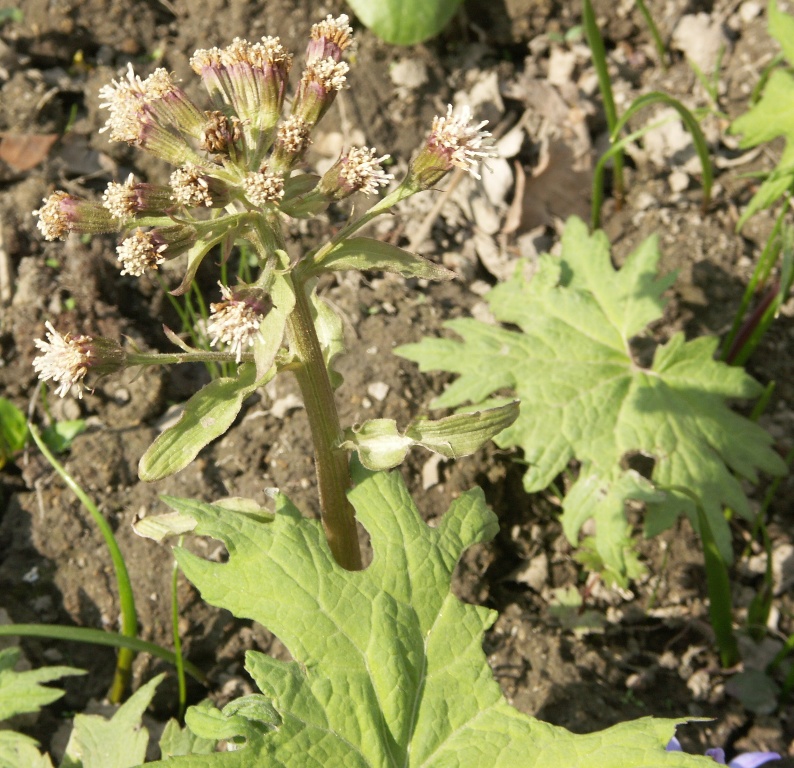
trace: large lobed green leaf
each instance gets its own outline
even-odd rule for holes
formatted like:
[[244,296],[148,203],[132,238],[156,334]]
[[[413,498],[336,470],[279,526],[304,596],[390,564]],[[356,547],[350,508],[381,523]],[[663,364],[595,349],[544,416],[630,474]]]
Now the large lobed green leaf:
[[[522,263],[513,279],[493,289],[486,297],[497,320],[520,327],[520,332],[464,318],[445,325],[464,339],[431,339],[398,348],[396,353],[418,362],[423,370],[444,370],[461,374],[433,404],[444,408],[470,402],[481,405],[495,392],[509,388],[522,400],[519,418],[495,440],[503,447],[521,446],[529,466],[523,481],[528,492],[546,488],[573,458],[581,462],[580,479],[564,501],[563,525],[573,543],[586,517],[596,518],[596,546],[605,563],[618,574],[624,570],[625,522],[615,516],[629,497],[647,501],[646,527],[651,534],[673,524],[679,514],[686,513],[697,528],[696,503],[674,486],[691,490],[705,510],[724,558],[731,560],[730,532],[722,511],[723,504],[749,518],[750,508],[737,476],[756,481],[758,469],[777,474],[785,472],[784,463],[771,447],[772,439],[760,426],[729,410],[726,398],[754,398],[762,387],[741,369],[713,360],[717,338],[704,337],[687,343],[680,333],[657,349],[650,369],[641,367],[631,352],[630,339],[663,314],[662,293],[672,279],[657,277],[658,247],[654,237],[642,243],[619,271],[613,268],[605,234],[589,235],[582,221],[572,218],[566,225],[560,257],[544,254],[532,279],[525,277]],[[634,452],[655,458],[652,482],[666,494],[657,497],[620,463]]]
[[227,514],[215,506],[189,500],[167,499],[172,508],[197,519],[196,531],[224,541],[230,560],[223,564],[208,562],[184,550],[176,551],[180,564],[207,601],[262,623],[283,641],[295,660],[287,663],[250,651],[246,665],[263,694],[245,697],[240,705],[222,712],[203,704],[187,716],[205,738],[240,736],[246,741],[238,751],[203,756],[175,757],[157,766],[252,768],[259,766],[294,768],[492,768],[639,768],[708,767],[709,759],[664,751],[676,723],[648,718],[582,737],[523,715],[506,704],[481,648],[484,630],[495,620],[495,612],[460,602],[450,591],[451,576],[463,550],[496,534],[497,523],[478,488],[457,498],[437,528],[430,528],[421,518],[399,473],[367,473],[359,469],[351,499],[360,520],[371,536],[373,559],[366,571],[349,572],[339,568],[328,549],[320,522],[303,518],[284,496],[278,496],[275,520],[267,525]]
[[[770,206],[794,185],[794,77],[791,72],[783,69],[776,69],[771,74],[764,88],[761,99],[745,113],[736,119],[730,126],[730,132],[742,135],[740,146],[745,149],[769,142],[778,137],[784,137],[786,144],[775,171],[761,184],[737,224],[737,230],[741,228],[748,218],[756,212]],[[770,0],[768,9],[769,33],[780,45],[790,64],[794,66],[794,17],[779,11],[775,0]]]

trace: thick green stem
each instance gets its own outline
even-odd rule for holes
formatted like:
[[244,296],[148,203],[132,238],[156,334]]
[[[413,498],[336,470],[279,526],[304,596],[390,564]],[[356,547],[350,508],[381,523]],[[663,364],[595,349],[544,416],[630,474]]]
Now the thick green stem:
[[[363,566],[358,539],[354,510],[346,495],[351,485],[348,453],[338,447],[342,434],[332,386],[315,326],[310,301],[305,282],[301,279],[299,270],[292,270],[295,306],[287,321],[287,332],[298,363],[290,366],[295,374],[300,387],[309,421],[313,444],[322,521],[331,552],[339,565],[348,570],[361,570]],[[278,220],[264,218],[257,223],[254,244],[262,257],[264,265],[276,251],[287,251]]]
[[329,546],[337,562],[348,570],[362,570],[362,562],[353,508],[346,495],[350,487],[349,459],[347,452],[338,448],[342,433],[332,388],[312,317],[310,302],[305,285],[299,282],[295,285],[296,301],[295,308],[288,321],[290,336],[301,363],[295,372],[302,394],[313,438],[322,519]]

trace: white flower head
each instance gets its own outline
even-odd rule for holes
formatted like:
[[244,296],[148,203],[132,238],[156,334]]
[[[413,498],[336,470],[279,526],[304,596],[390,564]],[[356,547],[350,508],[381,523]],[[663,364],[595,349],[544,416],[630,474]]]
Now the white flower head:
[[271,172],[265,168],[261,171],[248,173],[242,182],[242,187],[248,199],[255,205],[261,207],[271,203],[277,203],[284,197],[284,180],[281,174]]
[[389,158],[388,154],[378,157],[375,149],[365,147],[357,148],[353,147],[348,152],[340,169],[340,176],[350,187],[367,195],[378,192],[378,187],[387,185],[395,176],[384,172],[381,164]]
[[478,179],[480,178],[477,168],[480,161],[487,158],[496,157],[496,151],[490,133],[481,129],[489,122],[484,120],[477,124],[472,123],[472,116],[470,108],[464,105],[456,114],[452,105],[448,105],[447,114],[443,116],[436,116],[433,121],[428,146],[436,149],[447,157],[450,164],[464,169]]
[[120,275],[142,276],[147,269],[155,269],[165,261],[164,251],[168,248],[166,243],[160,242],[152,232],[138,228],[133,234],[123,240],[117,247],[117,257],[122,267]]
[[228,345],[231,353],[235,355],[236,362],[240,364],[244,349],[253,345],[265,314],[262,307],[255,300],[244,298],[238,298],[230,288],[219,283],[223,300],[210,305],[211,316],[207,325],[207,332],[211,337],[211,346],[215,346],[220,343]]
[[58,385],[54,392],[62,398],[73,391],[77,398],[82,399],[84,387],[84,377],[92,365],[91,337],[81,335],[73,336],[68,333],[64,336],[57,332],[48,320],[45,324],[47,331],[47,340],[37,339],[33,343],[43,353],[34,359],[33,366],[42,381],[52,380]]
[[184,167],[175,170],[171,175],[169,180],[173,195],[173,199],[178,203],[187,207],[211,207],[213,203],[208,181],[199,167],[191,163],[187,163]]

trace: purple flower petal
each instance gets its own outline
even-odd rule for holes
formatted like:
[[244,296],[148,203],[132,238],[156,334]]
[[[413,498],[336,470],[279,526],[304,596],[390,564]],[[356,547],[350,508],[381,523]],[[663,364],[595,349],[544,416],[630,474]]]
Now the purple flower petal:
[[666,751],[683,751],[680,743],[674,735],[670,740],[666,748]]
[[723,748],[711,748],[706,751],[705,755],[712,758],[716,763],[724,765],[726,764],[725,756]]
[[776,760],[780,760],[781,756],[777,753],[773,752],[749,752],[737,756],[729,764],[729,768],[756,768],[770,761]]

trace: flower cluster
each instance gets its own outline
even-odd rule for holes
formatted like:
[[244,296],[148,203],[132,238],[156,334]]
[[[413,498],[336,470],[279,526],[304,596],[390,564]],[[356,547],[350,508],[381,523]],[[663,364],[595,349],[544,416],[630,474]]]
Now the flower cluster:
[[[39,229],[47,240],[64,239],[71,233],[88,234],[122,232],[116,251],[121,274],[138,278],[156,271],[169,259],[188,253],[187,271],[175,294],[186,292],[203,258],[218,244],[227,248],[239,238],[260,239],[264,227],[278,228],[282,216],[307,217],[357,192],[372,196],[395,178],[382,167],[389,157],[370,147],[349,147],[321,178],[292,175],[311,143],[311,133],[345,85],[349,65],[342,59],[355,45],[347,15],[329,16],[312,27],[303,71],[291,102],[285,98],[293,59],[276,37],[264,37],[254,43],[236,37],[228,47],[197,50],[189,62],[203,82],[212,104],[207,110],[194,103],[166,69],[158,68],[145,78],[136,74],[130,64],[124,75],[100,89],[101,105],[109,114],[103,130],[112,139],[148,151],[174,166],[167,184],[141,183],[131,173],[125,182],[110,182],[98,203],[59,190],[50,195],[36,212]],[[472,124],[468,108],[456,113],[450,106],[445,116],[435,118],[431,132],[393,201],[433,185],[456,165],[477,176],[477,163],[494,152],[483,123]],[[238,363],[251,345],[267,309],[240,293],[221,285],[222,301],[213,305],[209,326],[213,346],[224,345]],[[45,354],[36,361],[41,378],[57,381],[60,396],[72,390],[82,395],[81,381],[94,362],[88,337],[59,337],[49,325],[48,341],[36,341]],[[275,267],[276,255],[267,248],[260,255],[260,275],[267,276]]]

